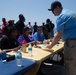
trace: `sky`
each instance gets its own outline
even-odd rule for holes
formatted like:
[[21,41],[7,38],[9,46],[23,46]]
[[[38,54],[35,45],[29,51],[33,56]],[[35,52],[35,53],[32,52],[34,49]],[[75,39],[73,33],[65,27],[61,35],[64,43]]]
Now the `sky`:
[[[18,16],[19,14],[23,14],[26,19],[25,24],[25,25],[29,22],[31,22],[32,25],[34,25],[34,22],[37,22],[37,25],[42,25],[42,22],[45,22],[46,24],[46,19],[49,18],[56,26],[55,22],[57,17],[52,14],[52,12],[48,11],[48,8],[50,8],[52,2],[56,0],[0,0],[0,26],[2,23],[2,18],[5,17],[7,21],[11,19],[15,20],[15,24],[18,20]],[[76,14],[76,0],[72,1],[74,0],[58,0],[62,3],[63,7],[63,8],[68,9],[75,12]]]

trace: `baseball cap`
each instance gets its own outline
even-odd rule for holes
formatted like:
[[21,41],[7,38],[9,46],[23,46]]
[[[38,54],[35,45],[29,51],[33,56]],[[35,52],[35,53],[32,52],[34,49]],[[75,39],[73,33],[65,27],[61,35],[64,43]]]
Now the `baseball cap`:
[[57,6],[62,7],[62,4],[58,1],[54,1],[53,3],[52,1],[51,7],[47,10],[52,11],[57,7]]

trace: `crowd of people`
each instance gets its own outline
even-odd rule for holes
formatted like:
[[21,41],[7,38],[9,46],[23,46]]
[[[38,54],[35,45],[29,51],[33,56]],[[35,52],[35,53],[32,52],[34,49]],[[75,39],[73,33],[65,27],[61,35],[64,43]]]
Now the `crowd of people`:
[[30,23],[29,21],[27,25],[24,24],[26,23],[24,23],[26,19],[25,18],[23,14],[19,14],[19,19],[15,24],[14,21],[16,20],[11,20],[7,21],[6,18],[2,18],[2,23],[3,21],[1,32],[2,30],[2,36],[0,42],[0,46],[1,50],[4,50],[5,48],[6,51],[17,50],[20,48],[21,48],[23,40],[24,41],[25,41],[27,45],[27,43],[31,43],[35,44],[33,43],[37,44],[36,43],[38,44],[43,43],[44,40],[50,40],[48,39],[53,38],[54,34],[53,33],[54,25],[51,20],[50,22],[50,19],[48,19],[46,20],[46,24],[44,23],[43,22],[41,26],[37,25],[37,22],[34,23],[34,25],[31,25],[31,21]]

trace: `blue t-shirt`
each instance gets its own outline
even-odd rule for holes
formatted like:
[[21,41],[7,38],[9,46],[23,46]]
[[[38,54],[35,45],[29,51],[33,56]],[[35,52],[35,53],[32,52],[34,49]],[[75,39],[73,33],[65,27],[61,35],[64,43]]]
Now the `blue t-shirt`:
[[33,40],[36,41],[41,41],[42,42],[45,38],[43,33],[39,34],[36,32],[33,36]]
[[72,38],[76,38],[76,33],[75,35],[76,29],[76,13],[75,15],[72,11],[66,10],[63,9],[62,13],[60,14],[56,21],[57,27],[57,32],[62,31],[63,31],[63,35],[62,38],[64,41],[69,39]]

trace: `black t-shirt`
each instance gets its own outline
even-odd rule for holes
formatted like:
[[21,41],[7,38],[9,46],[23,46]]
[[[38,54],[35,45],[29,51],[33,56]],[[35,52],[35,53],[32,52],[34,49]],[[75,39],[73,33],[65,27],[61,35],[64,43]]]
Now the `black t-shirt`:
[[33,26],[34,32],[34,33],[38,31],[37,30],[38,26],[36,25]]
[[22,31],[20,32],[21,34],[23,29],[25,26],[24,22],[23,22],[19,20],[15,25],[18,31]]
[[54,24],[50,22],[51,23],[47,23],[46,26],[48,30],[49,33],[52,29],[53,31],[54,25]]
[[9,37],[5,36],[3,37],[2,38],[0,44],[2,50],[5,49],[11,49],[19,46],[17,40],[15,39],[7,38]]

